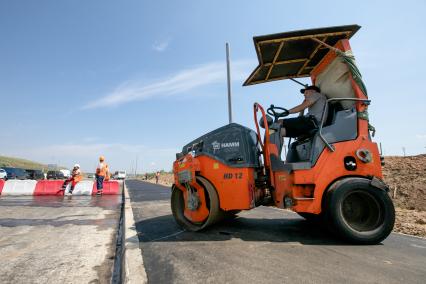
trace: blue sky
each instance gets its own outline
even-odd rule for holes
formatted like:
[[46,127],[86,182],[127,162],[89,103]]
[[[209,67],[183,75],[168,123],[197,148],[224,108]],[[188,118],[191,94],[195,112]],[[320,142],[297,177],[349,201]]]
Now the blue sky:
[[258,63],[252,40],[252,36],[302,29],[359,23],[363,27],[352,39],[351,44],[371,99],[370,118],[377,131],[375,140],[382,143],[386,155],[402,155],[402,146],[409,155],[426,153],[426,96],[423,85],[425,74],[425,53],[426,1],[405,1],[390,5],[388,1],[371,1],[346,7],[339,1],[299,1],[290,4],[285,1],[104,1],[14,1],[0,0],[0,112],[1,116],[0,155],[18,156],[46,163],[57,163],[68,166],[78,161],[86,172],[92,171],[100,154],[105,155],[112,168],[131,170],[138,159],[138,173],[161,169],[170,170],[176,152],[190,140],[227,123],[225,51],[225,41],[231,44],[234,121],[254,129],[252,104],[256,101],[266,106],[272,103],[286,107],[297,105],[302,98],[298,93],[299,87],[290,81],[282,81],[242,88],[242,83]]

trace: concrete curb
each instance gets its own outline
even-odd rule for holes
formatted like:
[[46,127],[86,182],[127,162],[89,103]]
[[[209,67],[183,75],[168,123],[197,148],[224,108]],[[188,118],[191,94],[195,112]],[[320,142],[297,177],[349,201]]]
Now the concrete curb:
[[144,265],[140,246],[135,223],[129,195],[125,182],[123,182],[124,190],[124,215],[125,224],[124,228],[125,244],[125,258],[124,262],[125,266],[125,283],[147,283],[147,277]]
[[125,221],[125,217],[124,210],[125,206],[124,189],[124,183],[122,183],[121,205],[120,208],[120,216],[118,225],[118,229],[116,233],[116,240],[115,257],[112,271],[111,282],[109,283],[114,284],[123,283],[125,278],[125,273],[124,269],[125,265],[125,249],[124,245],[125,239],[124,225]]

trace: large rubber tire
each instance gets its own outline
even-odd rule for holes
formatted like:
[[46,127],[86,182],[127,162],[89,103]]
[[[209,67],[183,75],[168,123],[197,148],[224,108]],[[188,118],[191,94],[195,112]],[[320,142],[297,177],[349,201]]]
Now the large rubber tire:
[[370,185],[370,180],[362,178],[351,178],[341,182],[327,193],[325,205],[326,207],[326,218],[329,223],[331,230],[339,235],[344,239],[355,244],[378,244],[388,236],[393,229],[395,220],[395,210],[391,199],[385,190],[379,189]]
[[205,192],[206,197],[207,207],[209,211],[209,215],[205,221],[201,223],[195,223],[187,219],[184,215],[184,211],[185,207],[183,193],[180,189],[173,185],[172,188],[171,203],[171,207],[173,215],[177,224],[186,230],[193,231],[199,231],[205,228],[214,224],[223,219],[224,214],[219,205],[219,199],[216,191],[211,183],[206,179],[202,177],[197,177],[197,181],[203,188]]

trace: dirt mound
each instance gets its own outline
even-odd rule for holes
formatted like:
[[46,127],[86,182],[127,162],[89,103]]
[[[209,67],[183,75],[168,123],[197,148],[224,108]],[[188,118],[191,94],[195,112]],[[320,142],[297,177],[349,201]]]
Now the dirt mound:
[[399,157],[391,156],[385,157],[385,164],[383,168],[384,180],[390,187],[392,196],[394,197],[394,202],[397,207],[411,210],[426,211],[426,155],[416,155],[418,156]]
[[[167,186],[171,186],[173,184],[174,178],[173,174],[171,173],[161,173],[159,179],[159,184]],[[153,174],[152,176],[148,177],[148,182],[154,183],[156,182],[155,177]]]
[[407,209],[396,208],[396,217],[394,231],[406,234],[418,236],[422,237],[426,237],[426,211],[407,210]]

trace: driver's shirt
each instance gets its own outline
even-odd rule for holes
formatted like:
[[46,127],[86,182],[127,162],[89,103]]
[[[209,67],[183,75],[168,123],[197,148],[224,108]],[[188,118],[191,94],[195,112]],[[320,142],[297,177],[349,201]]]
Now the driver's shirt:
[[[317,92],[315,92],[305,99],[309,101],[314,103],[308,108],[307,116],[314,116],[319,123],[321,122],[323,112],[325,104],[327,103],[327,99],[325,95]],[[326,110],[325,117],[327,117],[327,112]]]

